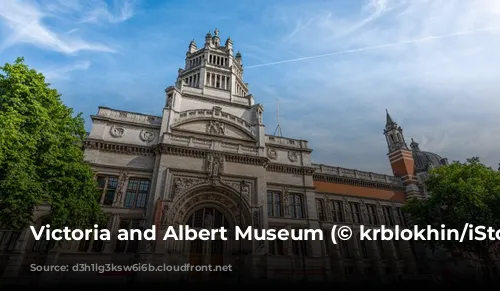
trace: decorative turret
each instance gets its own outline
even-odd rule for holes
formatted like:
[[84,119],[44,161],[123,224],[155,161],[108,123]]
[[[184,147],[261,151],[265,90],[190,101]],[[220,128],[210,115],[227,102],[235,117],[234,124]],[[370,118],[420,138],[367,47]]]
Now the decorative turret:
[[188,50],[189,53],[193,53],[196,52],[197,48],[197,46],[194,40],[194,39],[190,42]]
[[239,51],[236,53],[235,60],[240,64],[242,64],[242,56],[240,52]]
[[205,47],[207,47],[211,45],[212,39],[212,35],[210,31],[206,34],[205,39]]
[[230,54],[232,54],[233,46],[233,45],[232,41],[230,37],[228,37],[225,43],[225,46],[226,50],[230,52]]

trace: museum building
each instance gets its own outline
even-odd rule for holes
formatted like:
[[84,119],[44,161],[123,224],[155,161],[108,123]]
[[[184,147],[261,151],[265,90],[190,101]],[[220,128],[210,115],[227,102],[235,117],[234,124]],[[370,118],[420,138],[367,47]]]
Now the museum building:
[[[241,53],[234,53],[232,40],[228,37],[222,44],[218,30],[206,34],[203,46],[198,47],[194,40],[189,44],[183,69],[179,69],[176,84],[165,89],[165,104],[160,116],[150,115],[102,107],[92,117],[92,127],[85,144],[85,158],[95,170],[97,182],[102,193],[100,204],[109,218],[107,228],[115,235],[118,229],[149,228],[154,224],[159,231],[157,241],[73,241],[57,246],[47,241],[35,241],[29,231],[1,233],[2,262],[0,271],[5,276],[26,273],[30,263],[49,264],[100,262],[127,264],[133,261],[177,265],[187,263],[194,265],[205,264],[219,265],[230,264],[247,278],[329,280],[396,278],[422,276],[432,273],[434,268],[418,246],[406,241],[360,241],[355,234],[360,225],[376,228],[381,225],[405,227],[407,222],[400,209],[410,197],[425,198],[427,194],[423,186],[428,169],[448,163],[437,154],[422,151],[413,139],[408,148],[402,129],[387,112],[384,133],[387,142],[389,162],[393,171],[393,176],[314,163],[311,154],[313,150],[307,141],[266,134],[262,104],[256,103],[243,78],[244,69]],[[325,240],[294,241],[234,241],[234,233],[229,232],[230,239],[182,241],[162,240],[166,227],[188,225],[193,228],[228,228],[252,226],[259,229],[324,229]],[[332,243],[330,233],[333,225],[347,225],[355,231],[351,240]],[[180,279],[190,276],[205,278],[235,275],[198,272],[198,274],[170,273],[141,275]],[[35,214],[35,227],[40,227],[49,211],[41,205]],[[59,280],[71,279],[72,273],[58,273]]]

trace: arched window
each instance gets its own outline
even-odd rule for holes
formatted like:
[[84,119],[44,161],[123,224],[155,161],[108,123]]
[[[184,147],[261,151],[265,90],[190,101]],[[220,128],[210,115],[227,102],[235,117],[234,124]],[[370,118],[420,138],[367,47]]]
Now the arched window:
[[189,227],[194,228],[219,228],[223,227],[227,229],[229,227],[229,223],[227,219],[224,214],[216,209],[212,208],[203,208],[198,210],[190,216],[186,223]]

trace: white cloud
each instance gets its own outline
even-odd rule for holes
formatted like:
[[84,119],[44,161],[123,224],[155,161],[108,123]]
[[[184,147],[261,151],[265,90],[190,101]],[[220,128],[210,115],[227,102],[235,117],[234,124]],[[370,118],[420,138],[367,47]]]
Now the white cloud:
[[[75,26],[79,23],[86,22],[96,22],[104,20],[113,23],[125,21],[133,15],[133,5],[129,2],[119,2],[123,5],[114,13],[110,12],[104,1],[87,0],[78,1],[72,0],[65,1],[61,0],[36,2],[20,0],[21,1],[4,1],[0,7],[0,19],[5,24],[8,29],[8,34],[0,46],[0,50],[19,44],[30,44],[42,48],[66,54],[73,54],[80,51],[114,52],[115,50],[109,46],[101,43],[86,40],[75,35],[78,30]],[[63,22],[66,28],[65,32],[57,31],[56,27],[52,25],[48,25],[46,20],[51,20]]]
[[69,65],[59,66],[50,68],[42,69],[41,70],[48,81],[53,81],[59,79],[69,79],[70,77],[69,73],[73,72],[74,71],[84,71],[89,69],[91,65],[91,61],[81,61]]
[[[384,124],[385,107],[389,109],[395,120],[404,127],[407,140],[413,137],[420,143],[423,150],[435,151],[454,160],[477,156],[490,165],[496,165],[499,159],[498,150],[500,143],[500,99],[497,95],[500,90],[500,56],[497,51],[500,46],[499,30],[481,31],[486,27],[500,27],[500,2],[496,0],[388,0],[371,6],[371,11],[360,7],[358,17],[337,14],[333,4],[312,4],[307,11],[301,6],[284,5],[276,15],[290,15],[290,19],[279,19],[281,31],[293,31],[296,26],[291,20],[296,14],[311,20],[308,27],[296,32],[287,42],[293,42],[293,49],[306,57],[359,48],[372,47],[435,36],[431,39],[351,53],[276,65],[271,68],[280,78],[281,88],[274,88],[295,102],[281,105],[281,114],[294,117],[280,119],[286,134],[310,140],[315,161],[372,170],[389,171],[389,164],[384,154],[387,150],[381,130]],[[269,67],[251,69],[247,66],[246,75],[251,77]],[[300,107],[292,103],[307,104]],[[273,86],[280,86],[274,79]],[[275,57],[270,60],[282,61]]]
[[103,1],[91,1],[87,3],[93,3],[92,8],[89,13],[86,14],[81,21],[82,22],[99,23],[103,22],[116,23],[120,23],[125,21],[129,19],[134,16],[135,1],[131,0],[125,0],[121,1],[115,0],[114,2],[116,7],[111,9],[107,3]]

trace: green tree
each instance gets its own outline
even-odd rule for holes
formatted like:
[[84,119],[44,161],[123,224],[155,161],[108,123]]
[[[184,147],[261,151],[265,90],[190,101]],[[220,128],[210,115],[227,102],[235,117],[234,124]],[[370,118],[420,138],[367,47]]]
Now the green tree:
[[[429,225],[436,229],[441,229],[441,225],[445,225],[446,229],[458,229],[458,237],[452,237],[452,240],[435,240],[423,241],[430,249],[445,248],[450,250],[471,251],[484,261],[489,270],[493,267],[491,259],[492,245],[497,241],[494,236],[487,236],[480,240],[473,240],[471,235],[472,229],[467,232],[462,242],[460,242],[461,233],[466,225],[491,227],[495,229],[500,229],[500,173],[482,164],[478,158],[474,157],[462,163],[456,161],[448,165],[439,167],[430,171],[428,180],[424,183],[431,196],[426,200],[412,200],[403,207],[403,211],[409,214],[412,224],[425,228]],[[472,233],[478,237],[483,238],[479,233]]]
[[98,194],[91,167],[85,163],[82,147],[86,134],[81,113],[75,116],[72,109],[64,105],[57,90],[50,87],[43,75],[25,65],[23,58],[19,58],[12,64],[6,64],[1,68],[0,77],[0,224],[15,229],[25,228],[32,220],[35,207],[49,204],[51,212],[48,219],[53,227],[88,227],[95,223],[102,225],[104,216],[97,201]]

